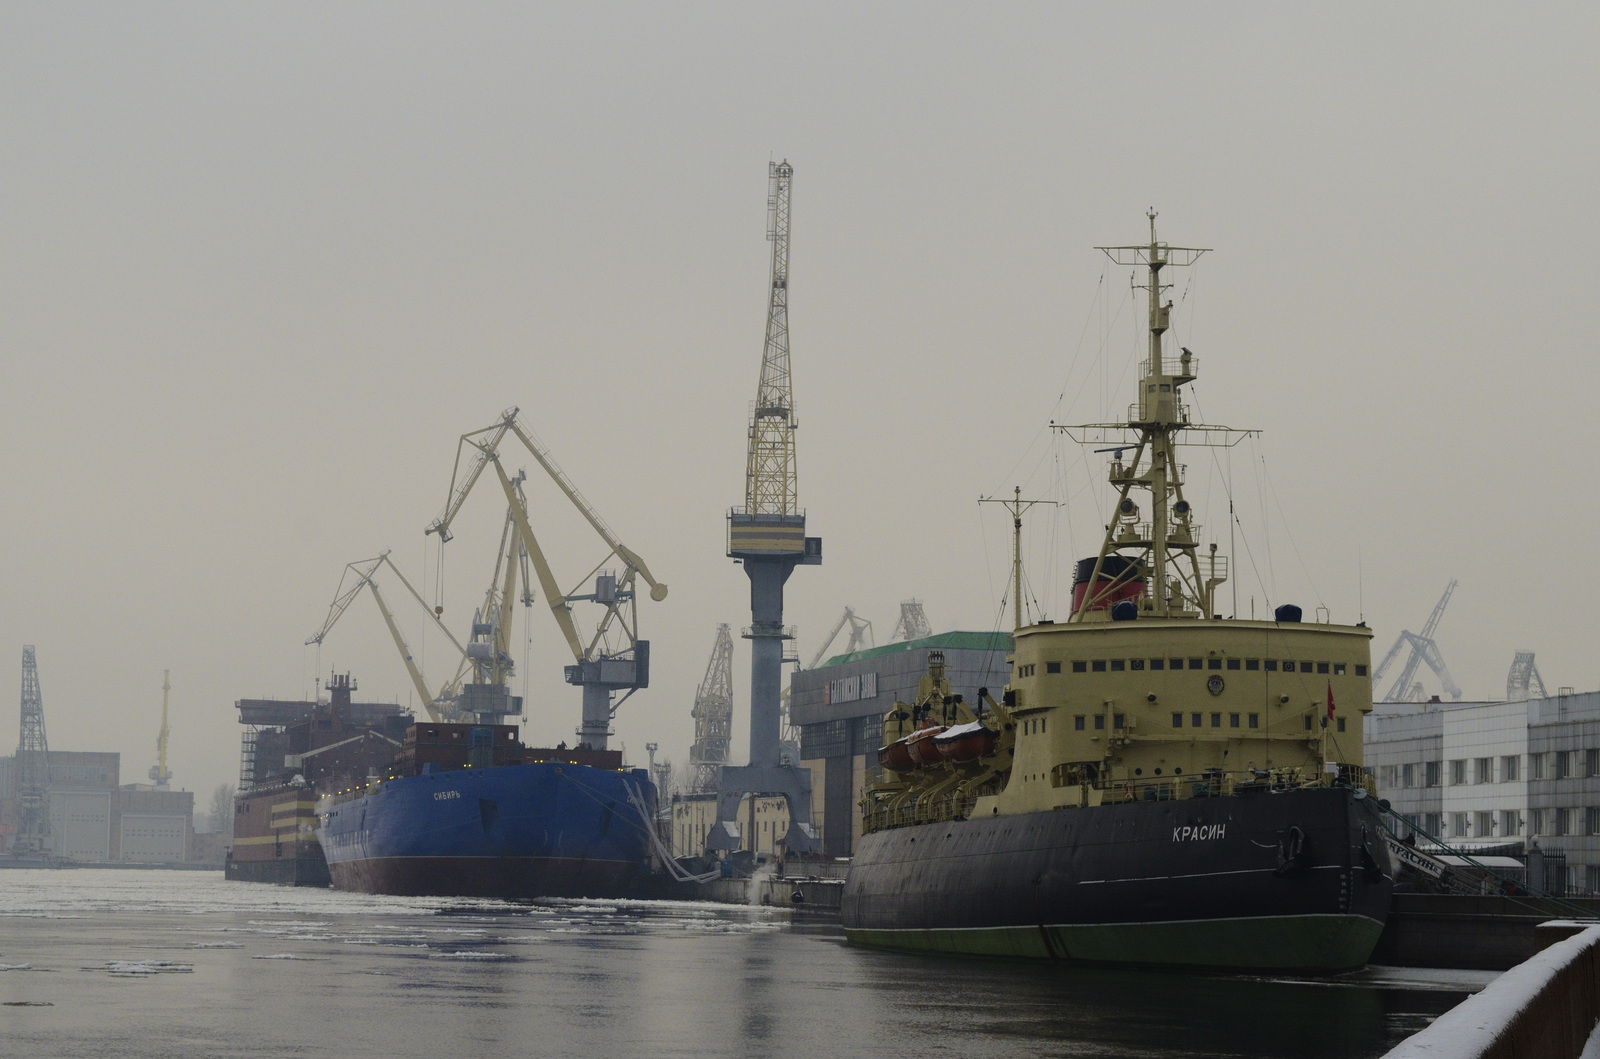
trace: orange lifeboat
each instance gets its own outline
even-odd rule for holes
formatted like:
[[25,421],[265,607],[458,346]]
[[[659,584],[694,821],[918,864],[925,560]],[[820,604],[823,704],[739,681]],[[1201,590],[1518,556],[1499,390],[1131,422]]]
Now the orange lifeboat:
[[947,729],[943,726],[929,726],[921,729],[878,750],[879,765],[894,772],[908,772],[940,762],[944,759],[933,740]]
[[934,740],[934,745],[943,760],[953,763],[964,763],[974,761],[994,753],[997,743],[997,735],[978,720],[970,723],[944,729]]

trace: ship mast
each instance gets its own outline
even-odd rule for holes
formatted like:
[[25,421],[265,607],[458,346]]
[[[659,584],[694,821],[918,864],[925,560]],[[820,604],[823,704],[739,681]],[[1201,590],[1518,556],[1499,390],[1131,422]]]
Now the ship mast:
[[[1196,436],[1185,443],[1229,447],[1253,432],[1191,424],[1179,389],[1197,377],[1198,360],[1186,347],[1171,361],[1163,353],[1164,336],[1170,327],[1173,304],[1162,297],[1172,286],[1161,281],[1164,268],[1192,266],[1208,249],[1173,247],[1158,240],[1153,209],[1148,212],[1150,235],[1148,244],[1098,248],[1118,265],[1144,267],[1148,273],[1144,288],[1148,304],[1148,348],[1140,373],[1138,401],[1129,407],[1126,422],[1059,427],[1084,443],[1106,442],[1112,455],[1109,480],[1118,490],[1117,503],[1085,590],[1069,620],[1082,622],[1093,612],[1106,610],[1108,599],[1124,596],[1129,583],[1148,578],[1138,597],[1139,613],[1154,617],[1212,617],[1216,587],[1227,579],[1227,560],[1212,549],[1208,568],[1202,570],[1192,509],[1183,496],[1182,466],[1176,458],[1178,432],[1189,431]],[[1135,488],[1149,492],[1150,510],[1147,522],[1130,494]],[[1111,565],[1107,560],[1119,554],[1132,562]],[[1125,462],[1122,454],[1131,448],[1134,456]]]

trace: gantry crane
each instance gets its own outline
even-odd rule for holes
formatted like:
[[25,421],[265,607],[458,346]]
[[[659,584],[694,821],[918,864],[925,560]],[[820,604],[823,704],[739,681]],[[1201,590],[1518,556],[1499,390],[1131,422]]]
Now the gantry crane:
[[15,784],[19,822],[18,834],[13,846],[14,851],[24,853],[43,853],[49,832],[49,815],[46,801],[50,776],[49,750],[34,645],[24,645],[21,690],[20,736],[16,758],[17,776]]
[[1460,700],[1464,694],[1451,677],[1433,637],[1435,631],[1458,582],[1452,578],[1420,633],[1412,633],[1408,630],[1402,631],[1389,651],[1372,673],[1372,681],[1375,688],[1403,647],[1409,645],[1411,652],[1401,672],[1383,698],[1387,701],[1403,701],[1416,698],[1418,685],[1413,685],[1412,681],[1420,664],[1426,662],[1440,680],[1446,693],[1453,699]]
[[732,656],[733,648],[730,625],[718,624],[716,638],[703,680],[698,687],[692,714],[695,724],[695,737],[690,753],[691,782],[695,791],[702,792],[717,791],[721,769],[728,763],[733,708],[732,687]]
[[744,795],[783,795],[788,803],[791,826],[784,843],[790,852],[810,852],[816,845],[809,821],[810,771],[784,764],[781,693],[784,646],[794,635],[782,625],[784,584],[796,566],[821,564],[821,538],[805,536],[806,518],[798,503],[795,433],[798,425],[792,394],[788,322],[790,217],[793,168],[787,161],[769,164],[768,238],[772,246],[768,315],[757,393],[748,428],[745,504],[728,513],[728,555],[742,563],[751,585],[751,623],[744,634],[752,644],[749,765],[722,769],[717,821],[708,840],[708,849],[737,849],[737,812]]
[[[492,467],[507,500],[520,548],[525,549],[548,605],[575,660],[563,670],[568,683],[580,686],[583,692],[582,722],[577,731],[580,746],[605,749],[614,712],[635,691],[649,685],[649,642],[638,638],[636,579],[648,583],[652,600],[666,599],[668,586],[653,577],[643,559],[624,545],[562,471],[513,406],[490,426],[460,436],[449,494],[443,512],[425,531],[438,534],[442,543],[452,539],[448,529],[486,468]],[[571,590],[563,592],[530,525],[525,505],[518,502],[516,482],[502,468],[500,450],[508,435],[520,441],[610,550]],[[590,601],[605,609],[593,635],[585,644],[573,619],[572,603]],[[621,574],[604,569],[614,559],[622,564]],[[580,592],[593,578],[593,592]],[[613,702],[613,693],[623,691],[622,698]]]
[[1533,692],[1536,687],[1538,697],[1545,698],[1549,696],[1535,663],[1535,653],[1531,651],[1517,651],[1507,677],[1506,695],[1507,701],[1525,701],[1533,697]]
[[928,637],[933,634],[921,600],[914,599],[902,601],[900,608],[900,616],[891,635],[891,641],[909,641]]
[[149,770],[149,776],[156,788],[164,790],[170,788],[171,774],[167,766],[167,756],[169,740],[168,711],[170,684],[170,671],[164,669],[162,721],[157,741],[158,763]]

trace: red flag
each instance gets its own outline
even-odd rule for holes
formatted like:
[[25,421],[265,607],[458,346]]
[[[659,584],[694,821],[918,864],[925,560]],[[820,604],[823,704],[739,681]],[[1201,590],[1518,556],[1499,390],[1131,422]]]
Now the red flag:
[[1335,709],[1335,702],[1330,682],[1328,685],[1327,698],[1327,719],[1333,720]]

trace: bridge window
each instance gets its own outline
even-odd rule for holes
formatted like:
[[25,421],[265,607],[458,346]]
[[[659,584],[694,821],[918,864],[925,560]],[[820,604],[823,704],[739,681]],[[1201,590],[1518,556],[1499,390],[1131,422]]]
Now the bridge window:
[[1161,671],[1165,669],[1165,659],[1161,658],[1153,658],[1149,660],[1149,669],[1153,671]]
[[1226,668],[1229,670],[1239,670],[1241,666],[1241,660],[1237,658],[1228,658]]
[[1319,662],[1317,665],[1317,674],[1330,674],[1330,665],[1326,662]]
[[1106,660],[1094,660],[1091,664],[1092,671],[1097,672],[1106,672]]
[[1145,660],[1141,658],[1129,659],[1129,666],[1132,671],[1143,671],[1145,668]]
[[1356,672],[1354,675],[1364,677],[1368,675],[1368,666],[1364,664],[1356,664],[1355,668]]
[[1086,661],[1074,661],[1072,664],[1072,671],[1075,673],[1082,673],[1086,672],[1088,667]]
[[1221,712],[1213,712],[1211,715],[1211,727],[1216,728],[1221,728]]
[[1190,658],[1188,661],[1188,668],[1191,670],[1198,670],[1202,669],[1204,660],[1200,658]]
[[1241,715],[1238,713],[1229,713],[1229,728],[1240,728]]
[[1253,713],[1248,715],[1248,728],[1255,729],[1259,727],[1259,714]]
[[1085,730],[1085,723],[1086,719],[1085,715],[1077,715],[1074,719],[1074,730],[1081,731]]
[[1104,714],[1097,714],[1094,718],[1094,728],[1097,730],[1103,730],[1105,726],[1105,718]]
[[1183,717],[1182,713],[1172,713],[1172,727],[1177,728],[1181,728],[1183,725]]
[[1333,675],[1345,675],[1347,667],[1345,663],[1333,663]]
[[1191,726],[1197,728],[1202,726],[1202,714],[1197,712],[1191,714]]
[[1248,671],[1258,671],[1261,667],[1260,659],[1245,659],[1245,669]]
[[1126,668],[1125,660],[1119,659],[1110,661],[1110,670],[1116,672],[1123,672]]
[[1269,659],[1264,661],[1264,670],[1270,672],[1274,672],[1278,670],[1278,662],[1275,660]]
[[1212,657],[1207,660],[1208,663],[1207,668],[1210,670],[1222,670],[1222,658]]
[[1346,731],[1346,718],[1342,717],[1338,717],[1336,720],[1336,729],[1338,732],[1342,732]]
[[1057,674],[1061,673],[1061,663],[1057,661],[1046,663],[1047,669],[1047,674]]

